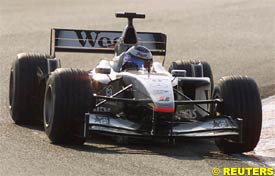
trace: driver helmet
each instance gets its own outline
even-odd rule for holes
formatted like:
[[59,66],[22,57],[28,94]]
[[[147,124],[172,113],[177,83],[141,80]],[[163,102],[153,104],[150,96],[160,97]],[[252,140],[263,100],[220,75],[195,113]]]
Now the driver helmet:
[[148,70],[150,70],[150,66],[151,68],[153,62],[153,58],[152,54],[149,49],[143,46],[137,45],[135,46],[133,46],[126,51],[123,57],[124,57],[123,59],[122,70],[126,70],[133,69],[140,70],[141,68],[145,68]]

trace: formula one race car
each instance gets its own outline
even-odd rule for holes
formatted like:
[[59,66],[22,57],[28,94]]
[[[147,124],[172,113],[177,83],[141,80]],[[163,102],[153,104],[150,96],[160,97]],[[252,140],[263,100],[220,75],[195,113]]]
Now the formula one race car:
[[[166,53],[166,35],[161,33],[141,32],[136,32],[133,23],[133,18],[145,18],[145,14],[127,13],[116,13],[116,17],[127,18],[128,23],[122,32],[118,31],[79,30],[71,29],[51,29],[51,44],[50,55],[19,53],[11,68],[9,97],[11,117],[18,124],[34,123],[39,117],[43,121],[46,133],[51,141],[58,144],[83,144],[85,140],[95,134],[115,135],[142,138],[162,138],[172,140],[179,138],[215,138],[217,146],[224,152],[233,153],[239,153],[253,150],[258,143],[261,131],[262,113],[260,95],[255,81],[251,78],[240,76],[224,76],[214,88],[212,72],[210,66],[207,62],[191,60],[187,61],[180,60],[172,63],[168,70],[163,67]],[[95,68],[89,71],[69,68],[60,68],[60,60],[56,58],[55,52],[72,52],[105,53],[114,54],[113,61],[101,60]],[[163,63],[153,61],[153,55],[164,57]]]

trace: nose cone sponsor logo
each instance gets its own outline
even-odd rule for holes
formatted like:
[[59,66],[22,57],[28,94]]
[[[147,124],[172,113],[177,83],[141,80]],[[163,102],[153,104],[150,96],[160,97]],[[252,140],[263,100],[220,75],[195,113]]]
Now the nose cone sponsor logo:
[[170,97],[164,96],[160,96],[158,100],[161,101],[170,101]]
[[164,94],[170,92],[167,90],[153,90],[152,93],[155,94]]

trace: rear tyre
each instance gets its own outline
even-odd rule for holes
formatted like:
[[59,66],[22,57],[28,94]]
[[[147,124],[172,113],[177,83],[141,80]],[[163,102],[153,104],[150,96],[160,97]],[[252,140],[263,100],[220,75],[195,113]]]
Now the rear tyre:
[[13,64],[11,68],[10,74],[9,89],[9,101],[10,113],[13,120],[16,124],[28,124],[33,123],[38,121],[39,117],[42,119],[43,115],[43,105],[45,86],[45,80],[40,80],[36,73],[40,72],[47,73],[47,59],[51,56],[39,54],[32,54],[22,53],[17,55],[17,58]]
[[44,125],[45,131],[49,138],[53,143],[60,144],[77,144],[79,145],[85,143],[84,134],[84,124],[85,114],[95,107],[95,99],[93,96],[93,91],[91,81],[87,72],[76,69],[68,69],[62,68],[54,71],[48,80],[46,88],[44,103]]
[[262,115],[262,109],[260,96],[256,82],[252,79],[247,77],[237,76],[233,76],[229,77],[223,77],[215,88],[213,98],[223,99],[223,103],[215,108],[215,112],[235,118],[243,118],[243,143],[233,142],[234,141],[238,141],[231,138],[222,138],[216,140],[216,144],[220,150],[226,153],[239,153],[251,151],[255,148],[258,142],[261,133]]
[[171,73],[172,70],[186,70],[186,76],[188,77],[192,77],[192,64],[197,64],[201,63],[203,66],[203,73],[204,77],[206,77],[210,78],[211,88],[211,96],[214,86],[213,76],[212,71],[210,66],[206,61],[190,60],[178,60],[174,62],[173,61],[168,70]]

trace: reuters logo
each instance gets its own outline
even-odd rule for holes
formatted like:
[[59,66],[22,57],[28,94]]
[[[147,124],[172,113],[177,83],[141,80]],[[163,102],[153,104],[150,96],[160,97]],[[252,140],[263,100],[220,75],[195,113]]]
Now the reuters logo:
[[219,168],[213,168],[212,171],[212,175],[215,176],[221,175],[226,176],[241,176],[245,175],[250,176],[270,176],[274,175],[274,169],[272,168],[248,168],[250,167],[244,168],[237,168],[233,167],[231,168],[224,168],[220,170]]
[[212,175],[214,176],[218,176],[220,172],[220,169],[218,168],[213,168],[212,171]]

